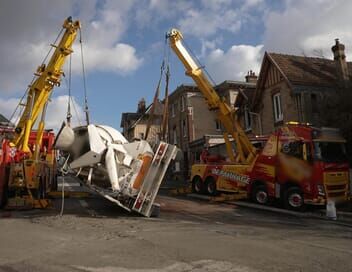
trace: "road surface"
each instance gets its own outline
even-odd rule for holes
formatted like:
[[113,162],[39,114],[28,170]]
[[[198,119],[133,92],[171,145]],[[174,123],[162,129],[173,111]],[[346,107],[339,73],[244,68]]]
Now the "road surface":
[[161,206],[160,218],[144,218],[134,214],[129,214],[113,204],[94,195],[84,199],[72,198],[66,199],[63,217],[57,216],[60,212],[61,199],[53,199],[53,208],[45,210],[19,211],[0,211],[0,271],[66,271],[89,272],[136,271],[140,272],[165,271],[175,272],[198,271],[234,271],[238,272],[271,271],[351,271],[352,263],[352,227],[347,225],[338,225],[332,222],[315,219],[303,218],[225,204],[210,204],[206,202],[182,197],[159,196],[158,201]]

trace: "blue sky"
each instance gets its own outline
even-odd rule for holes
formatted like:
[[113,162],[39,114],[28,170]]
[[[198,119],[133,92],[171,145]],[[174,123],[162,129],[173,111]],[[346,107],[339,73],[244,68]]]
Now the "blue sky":
[[[165,32],[172,27],[180,28],[188,44],[206,67],[217,83],[226,80],[242,80],[249,69],[259,72],[262,56],[265,50],[293,54],[332,58],[330,48],[337,37],[346,44],[347,56],[350,60],[349,50],[352,39],[350,32],[352,6],[351,1],[343,0],[332,1],[324,0],[309,1],[305,0],[196,0],[192,1],[180,0],[176,1],[168,0],[72,0],[53,1],[37,0],[0,1],[0,59],[0,112],[8,117],[11,113],[30,80],[34,71],[48,50],[64,19],[71,15],[82,22],[85,61],[87,72],[88,97],[92,120],[96,123],[107,124],[119,129],[121,113],[135,111],[139,99],[145,97],[148,103],[152,100],[158,79],[163,54],[164,38]],[[48,113],[48,127],[55,128],[64,120],[67,104],[67,89],[63,83],[62,87],[55,89]],[[73,86],[72,90],[80,118],[82,119],[83,91],[78,43],[76,43],[73,59]],[[170,92],[183,83],[191,83],[190,79],[185,76],[182,64],[171,52],[170,64],[171,68]]]

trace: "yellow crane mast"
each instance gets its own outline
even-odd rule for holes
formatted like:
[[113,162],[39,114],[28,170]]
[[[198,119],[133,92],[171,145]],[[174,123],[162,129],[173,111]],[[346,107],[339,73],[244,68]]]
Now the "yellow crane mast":
[[36,151],[40,145],[44,128],[44,118],[47,104],[53,90],[54,86],[59,86],[61,77],[63,73],[62,67],[63,67],[66,57],[73,52],[72,45],[77,35],[77,32],[80,27],[80,21],[72,21],[71,16],[64,21],[63,28],[65,31],[58,45],[51,44],[56,49],[55,50],[47,65],[43,64],[39,66],[35,74],[37,77],[29,87],[26,104],[22,115],[15,129],[15,137],[12,144],[19,150],[27,153],[31,153],[28,143],[30,134],[35,123],[41,113],[42,117],[38,127],[36,145]]
[[[181,32],[176,29],[171,29],[167,35],[171,47],[186,68],[186,75],[190,76],[193,79],[204,96],[208,105],[209,110],[213,110],[217,111],[217,117],[223,125],[225,130],[223,136],[225,140],[227,152],[231,162],[235,162],[241,164],[251,164],[254,160],[256,156],[256,148],[251,143],[240,124],[236,112],[221,98],[220,98],[200,66],[196,62],[183,44],[183,37]],[[236,152],[234,152],[228,135],[231,135],[235,141],[236,145]]]
[[[48,192],[56,187],[57,182],[56,177],[55,154],[53,147],[54,137],[54,133],[47,132],[44,144],[43,140],[44,134],[46,109],[50,99],[54,87],[60,85],[61,76],[63,75],[63,66],[66,59],[73,51],[72,46],[75,39],[80,28],[80,21],[73,21],[71,16],[64,21],[62,30],[57,39],[61,38],[58,43],[50,45],[55,49],[47,63],[43,62],[38,68],[35,74],[35,77],[27,90],[26,102],[20,105],[24,107],[23,111],[15,128],[15,134],[12,141],[7,144],[12,151],[12,154],[5,154],[7,159],[2,162],[0,169],[6,169],[0,172],[1,197],[2,201],[6,198],[7,208],[39,207],[37,208],[46,207],[48,203],[45,198]],[[37,131],[33,131],[33,127],[40,116]]]

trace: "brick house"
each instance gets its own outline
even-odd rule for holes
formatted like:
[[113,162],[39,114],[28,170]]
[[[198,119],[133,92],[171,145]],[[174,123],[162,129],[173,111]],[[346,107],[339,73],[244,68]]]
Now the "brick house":
[[[180,179],[185,179],[189,176],[190,167],[199,157],[202,150],[206,144],[202,139],[215,138],[222,138],[223,131],[220,122],[217,120],[215,112],[209,111],[207,104],[203,95],[195,85],[186,85],[184,84],[177,87],[176,90],[169,95],[169,121],[168,126],[169,130],[168,137],[170,143],[175,144],[182,150],[182,154],[176,162],[173,173],[178,175]],[[235,107],[239,96],[248,98],[252,97],[255,90],[257,76],[251,71],[247,76],[245,81],[235,81],[227,80],[215,86],[215,90],[224,98],[231,107]],[[206,135],[213,135],[208,137],[203,137]]]
[[[143,98],[138,102],[137,112],[128,112],[122,113],[121,121],[120,126],[122,128],[122,132],[128,141],[131,141],[145,138],[151,104],[147,109],[146,106],[145,101]],[[163,112],[163,105],[159,99],[155,108],[154,116],[151,123],[147,141],[153,144],[158,141],[161,129],[162,118]]]
[[0,126],[8,126],[9,122],[7,119],[8,118],[5,118],[1,113],[0,115]]
[[209,112],[203,96],[195,85],[189,84],[184,84],[177,87],[169,96],[169,110],[168,133],[168,139],[169,143],[174,144],[179,147],[182,153],[178,157],[174,165],[173,174],[174,172],[175,179],[183,179],[187,176],[189,169],[189,142],[201,137],[207,133],[218,134],[220,127],[217,127],[216,119],[214,113]]
[[256,118],[252,118],[252,130],[255,135],[261,132],[265,134],[272,132],[276,127],[280,126],[289,121],[294,121],[313,124],[320,127],[319,102],[324,94],[331,94],[339,88],[345,87],[349,84],[352,67],[352,62],[346,62],[344,50],[344,45],[339,43],[338,38],[332,49],[334,60],[301,56],[297,56],[266,52],[264,55],[258,80],[257,87],[252,100],[251,111],[257,114]]

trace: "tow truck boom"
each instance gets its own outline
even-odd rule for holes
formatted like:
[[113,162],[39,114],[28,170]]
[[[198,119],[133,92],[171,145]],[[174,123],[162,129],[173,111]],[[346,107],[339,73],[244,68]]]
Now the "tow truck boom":
[[[186,75],[190,76],[195,82],[206,99],[209,110],[217,110],[217,117],[223,125],[225,129],[223,136],[225,140],[227,152],[231,162],[250,164],[255,159],[256,153],[256,148],[251,143],[240,124],[235,110],[234,110],[221,98],[219,96],[206,76],[202,69],[192,57],[183,44],[183,37],[180,31],[176,29],[171,29],[167,34],[171,47],[175,53],[182,62],[186,69]],[[236,143],[236,153],[234,152],[228,135],[232,136]]]

